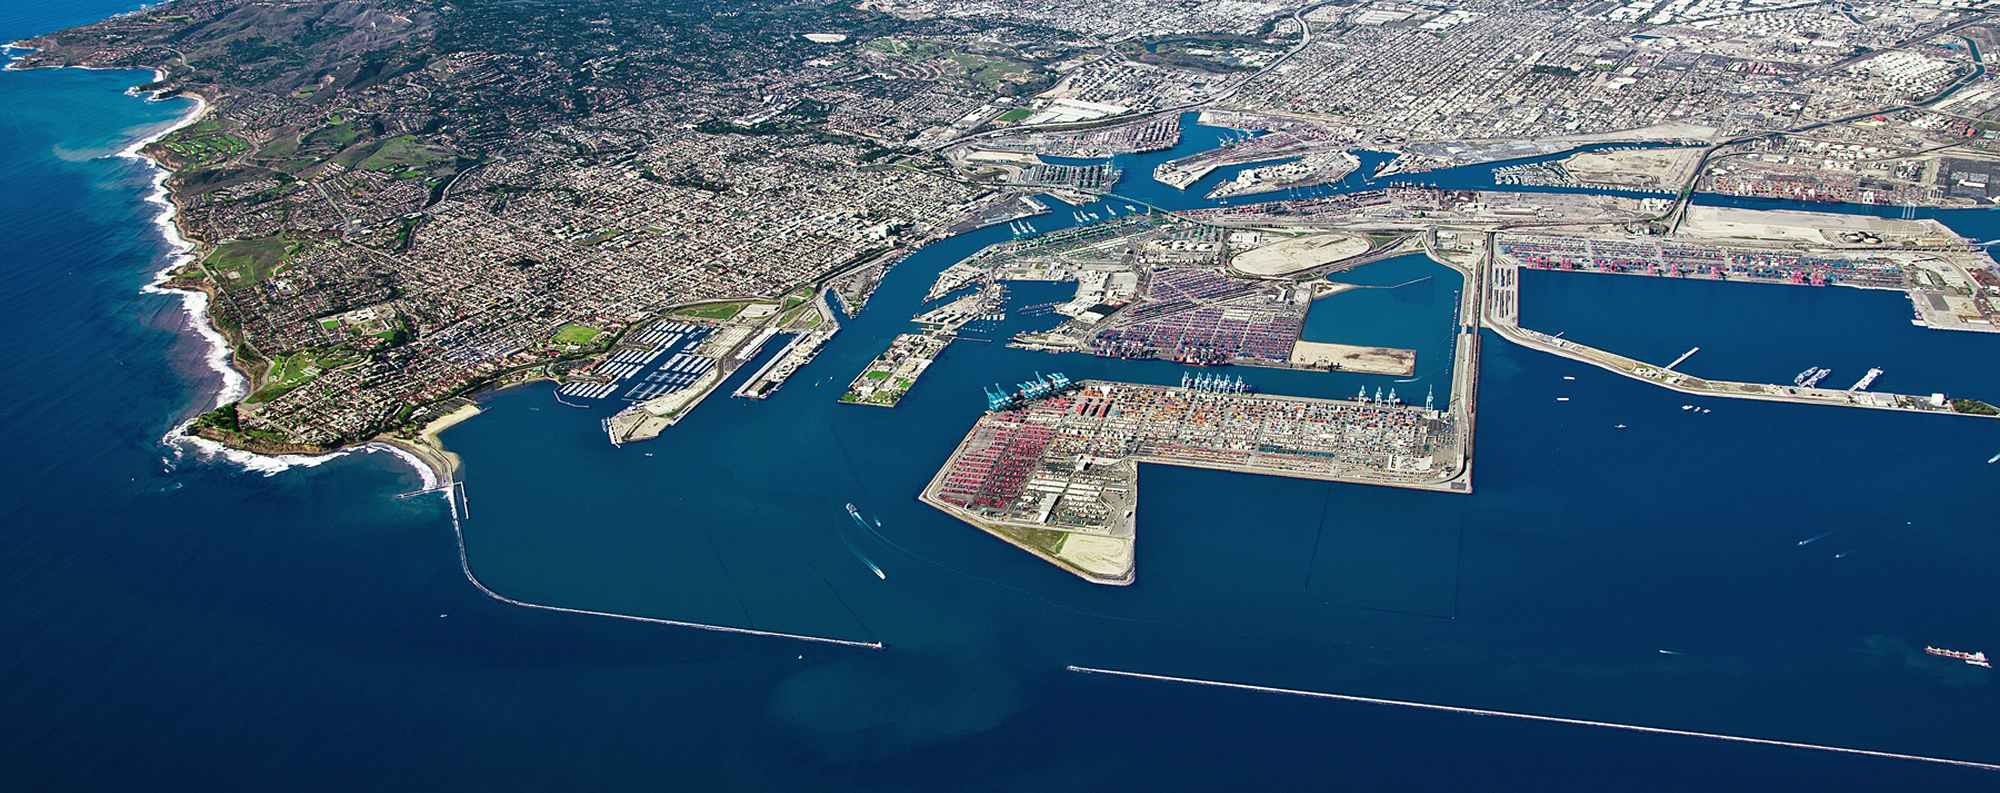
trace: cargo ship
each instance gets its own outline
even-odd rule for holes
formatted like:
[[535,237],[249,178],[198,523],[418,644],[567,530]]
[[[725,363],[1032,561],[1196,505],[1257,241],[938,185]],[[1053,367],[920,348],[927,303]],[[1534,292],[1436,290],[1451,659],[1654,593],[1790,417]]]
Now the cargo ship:
[[1067,376],[1060,372],[1054,372],[1046,376],[1037,373],[1037,379],[1019,384],[1019,390],[1011,394],[995,389],[988,389],[985,393],[988,404],[988,412],[992,412],[1010,409],[1024,404],[1032,400],[1054,395],[1070,389],[1075,385]]
[[1962,660],[1968,664],[1988,668],[1993,668],[1986,655],[1982,652],[1974,652],[1970,653],[1927,646],[1924,650],[1931,655]]

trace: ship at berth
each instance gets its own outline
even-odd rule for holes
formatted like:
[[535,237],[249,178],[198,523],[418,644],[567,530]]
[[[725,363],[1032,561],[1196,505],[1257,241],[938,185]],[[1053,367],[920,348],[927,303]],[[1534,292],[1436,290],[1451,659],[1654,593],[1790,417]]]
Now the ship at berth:
[[1018,384],[1016,392],[1008,393],[1000,390],[996,387],[985,391],[989,412],[1005,410],[1022,405],[1032,400],[1054,395],[1070,390],[1074,385],[1068,377],[1060,372],[1054,372],[1046,376],[1041,375],[1038,371],[1036,379]]

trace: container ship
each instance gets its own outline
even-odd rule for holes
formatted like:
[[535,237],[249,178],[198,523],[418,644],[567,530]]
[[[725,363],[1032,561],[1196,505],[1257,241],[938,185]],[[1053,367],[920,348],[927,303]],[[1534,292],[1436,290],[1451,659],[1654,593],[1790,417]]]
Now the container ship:
[[1986,655],[1982,652],[1965,652],[1926,646],[1925,651],[1931,655],[1962,660],[1968,664],[1988,668],[1993,668]]
[[1045,376],[1037,374],[1037,379],[1019,384],[1019,390],[1011,394],[995,389],[990,389],[986,391],[989,412],[1011,409],[1032,400],[1054,395],[1070,389],[1075,385],[1067,376],[1058,371]]

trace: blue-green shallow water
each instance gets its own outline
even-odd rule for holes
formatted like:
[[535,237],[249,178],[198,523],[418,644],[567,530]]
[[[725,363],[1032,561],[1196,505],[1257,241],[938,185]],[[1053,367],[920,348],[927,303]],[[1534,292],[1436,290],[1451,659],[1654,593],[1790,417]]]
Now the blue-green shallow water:
[[[121,96],[132,73],[0,73],[0,210],[13,278],[0,315],[17,346],[4,360],[6,521],[0,523],[0,786],[9,789],[1194,789],[1257,784],[1364,790],[1478,788],[1756,789],[1985,782],[1990,775],[1906,763],[1077,676],[1060,670],[1072,663],[1996,760],[1987,674],[1911,652],[1923,644],[2000,648],[1985,603],[1994,560],[1987,457],[2000,449],[2000,424],[1713,400],[1698,418],[1678,409],[1684,398],[1487,338],[1474,497],[1456,497],[1149,466],[1143,471],[1138,585],[1092,588],[911,500],[977,410],[978,385],[1057,367],[1074,375],[1171,382],[1181,370],[1166,364],[1033,355],[986,344],[958,344],[895,411],[833,405],[834,393],[905,319],[929,278],[914,261],[896,272],[873,308],[770,402],[712,399],[660,441],[610,449],[589,417],[532,388],[490,396],[491,412],[447,435],[468,460],[472,562],[489,584],[513,597],[874,636],[886,651],[850,650],[520,609],[481,597],[459,574],[448,509],[436,496],[399,499],[418,479],[387,454],[355,454],[269,476],[175,455],[155,440],[216,387],[173,299],[139,292],[161,260],[140,166],[86,156],[183,110]],[[1932,350],[1933,331],[1853,364],[1832,355],[1908,327],[1899,295],[1860,313],[1846,290],[1651,294],[1655,281],[1553,275],[1532,289],[1592,290],[1592,304],[1545,315],[1577,337],[1682,345],[1680,334],[1626,335],[1639,311],[1723,340],[1770,294],[1829,327],[1822,347],[1744,359],[1746,369],[1879,365],[1937,388],[1991,397],[1991,344]],[[1239,370],[1269,392],[1345,394],[1389,378]],[[1308,324],[1340,336],[1339,303],[1364,291],[1323,300]],[[14,36],[75,20],[66,6],[8,28]],[[845,519],[846,500],[883,519],[879,539]],[[1024,285],[1020,302],[1052,299]]]

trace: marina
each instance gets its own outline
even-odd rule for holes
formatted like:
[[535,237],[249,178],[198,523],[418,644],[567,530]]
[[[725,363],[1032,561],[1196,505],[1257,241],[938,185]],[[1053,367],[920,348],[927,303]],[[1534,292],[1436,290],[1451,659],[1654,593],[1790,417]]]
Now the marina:
[[560,386],[556,392],[559,396],[588,400],[598,400],[616,397],[633,403],[690,386],[716,364],[713,358],[696,354],[714,328],[674,321],[659,321],[638,334],[626,348],[610,355],[591,369],[589,375],[606,379],[573,381]]

